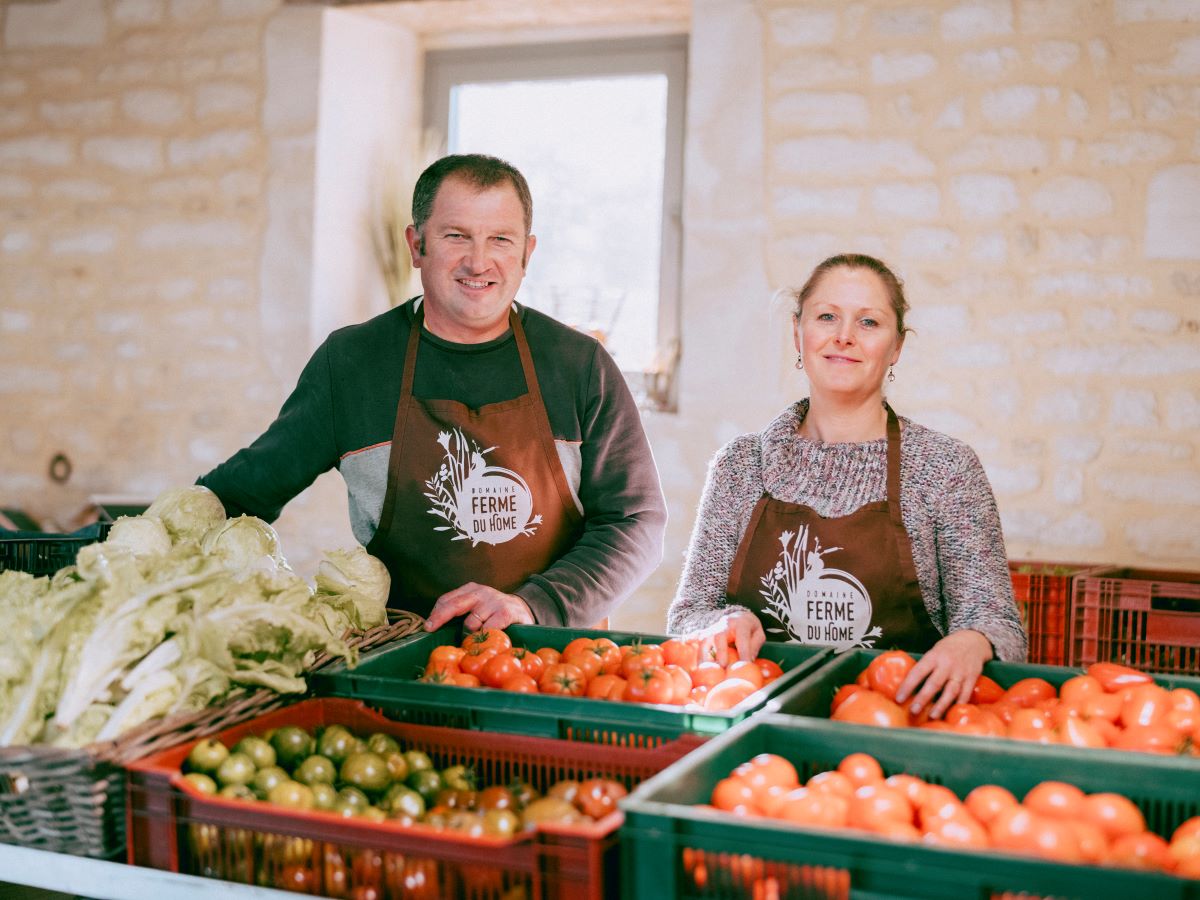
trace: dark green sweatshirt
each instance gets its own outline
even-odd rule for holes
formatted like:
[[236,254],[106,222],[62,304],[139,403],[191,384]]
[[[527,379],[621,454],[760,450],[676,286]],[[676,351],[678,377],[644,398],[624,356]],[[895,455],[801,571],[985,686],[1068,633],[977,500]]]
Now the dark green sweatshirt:
[[[667,514],[655,466],[634,400],[616,364],[597,341],[534,310],[518,305],[559,456],[586,523],[576,545],[548,568],[517,589],[540,624],[590,626],[611,613],[660,562]],[[286,503],[310,485],[320,474],[336,466],[347,484],[351,522],[355,536],[365,546],[376,531],[386,489],[388,464],[405,354],[416,300],[362,323],[337,330],[317,349],[276,419],[260,438],[198,480],[218,494],[230,516],[247,513],[273,522]],[[472,408],[519,397],[526,387],[512,331],[483,344],[453,344],[423,330],[413,393],[417,398],[456,400]]]

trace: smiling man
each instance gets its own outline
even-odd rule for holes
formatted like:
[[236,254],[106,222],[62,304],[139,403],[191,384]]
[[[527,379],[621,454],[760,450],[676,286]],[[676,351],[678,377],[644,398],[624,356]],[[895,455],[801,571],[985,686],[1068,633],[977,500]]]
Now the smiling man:
[[367,322],[336,331],[318,348],[274,423],[260,439],[199,480],[220,496],[230,515],[247,512],[270,520],[317,476],[336,465],[347,484],[354,533],[392,572],[391,607],[426,614],[430,631],[461,615],[470,631],[522,623],[586,626],[605,618],[661,561],[666,514],[658,477],[635,403],[615,363],[597,341],[514,301],[535,246],[530,191],[522,174],[502,160],[480,155],[455,155],[434,162],[418,179],[406,238],[424,294]]

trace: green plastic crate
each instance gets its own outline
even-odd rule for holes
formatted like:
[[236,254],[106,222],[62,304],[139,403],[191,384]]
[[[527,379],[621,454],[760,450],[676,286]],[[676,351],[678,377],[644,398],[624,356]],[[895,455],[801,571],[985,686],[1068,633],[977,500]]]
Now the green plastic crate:
[[[716,712],[692,711],[676,706],[627,703],[585,698],[512,693],[488,688],[467,688],[429,684],[417,680],[435,646],[459,643],[463,637],[458,627],[448,627],[433,633],[422,633],[364,656],[353,671],[339,664],[309,677],[315,694],[348,697],[372,703],[393,719],[416,723],[636,746],[652,745],[690,732],[705,736],[722,733],[764,706],[769,700],[821,666],[831,653],[828,648],[778,643],[766,643],[760,655],[779,663],[785,674],[732,710]],[[634,642],[659,643],[668,637],[627,632],[514,625],[506,630],[515,645],[533,649],[548,647],[560,650],[577,637],[608,637],[620,645]]]
[[[1200,882],[1160,873],[1062,864],[994,851],[957,851],[889,841],[853,831],[821,831],[765,819],[744,819],[694,806],[708,803],[714,785],[737,765],[764,751],[779,754],[795,764],[802,780],[836,766],[849,752],[866,752],[878,759],[887,775],[905,772],[948,787],[961,797],[980,784],[999,784],[1020,798],[1042,780],[1073,782],[1087,793],[1114,791],[1126,795],[1141,808],[1150,829],[1167,838],[1180,823],[1200,812],[1200,766],[1183,758],[1136,759],[1129,753],[1099,761],[1087,751],[1068,750],[1049,756],[1018,742],[980,744],[965,752],[960,740],[885,729],[850,729],[833,722],[764,713],[702,746],[645,783],[620,803],[626,817],[621,833],[623,898],[685,898],[842,897],[983,898],[1024,891],[1029,896],[1090,899],[1101,897],[1200,899]],[[694,865],[704,865],[704,884],[688,870]]]
[[[830,705],[835,692],[840,686],[851,683],[882,651],[864,650],[853,650],[831,656],[820,669],[808,675],[779,693],[766,704],[766,711],[801,716],[829,718]],[[1022,679],[1035,677],[1044,679],[1058,689],[1064,682],[1084,672],[1084,668],[1077,668],[1019,663],[988,662],[982,672],[1006,689]],[[1200,677],[1152,674],[1156,683],[1168,689],[1187,687],[1200,694]],[[953,736],[968,741],[987,740],[1003,740],[964,735]],[[844,727],[870,729],[874,726],[857,726],[848,724]],[[921,729],[910,730],[927,733]]]

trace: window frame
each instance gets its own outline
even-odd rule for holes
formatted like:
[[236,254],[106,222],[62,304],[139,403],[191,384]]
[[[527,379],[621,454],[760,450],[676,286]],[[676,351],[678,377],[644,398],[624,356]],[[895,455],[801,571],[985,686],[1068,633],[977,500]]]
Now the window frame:
[[554,80],[636,74],[661,74],[667,77],[666,117],[660,247],[656,350],[654,362],[646,370],[622,370],[643,408],[673,412],[676,407],[675,375],[680,353],[680,338],[683,178],[688,39],[686,33],[657,36],[467,48],[431,49],[426,52],[423,102],[425,129],[449,147],[450,91],[458,84],[517,81]]

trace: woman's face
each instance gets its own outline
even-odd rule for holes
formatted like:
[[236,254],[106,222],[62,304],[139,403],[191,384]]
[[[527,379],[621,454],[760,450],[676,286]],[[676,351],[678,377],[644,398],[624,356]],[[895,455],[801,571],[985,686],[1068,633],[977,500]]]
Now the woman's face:
[[794,326],[795,341],[814,395],[825,394],[865,399],[882,394],[883,381],[889,367],[899,359],[903,341],[897,330],[897,322],[885,284],[873,271],[863,268],[837,267],[824,274],[803,306],[800,319]]

